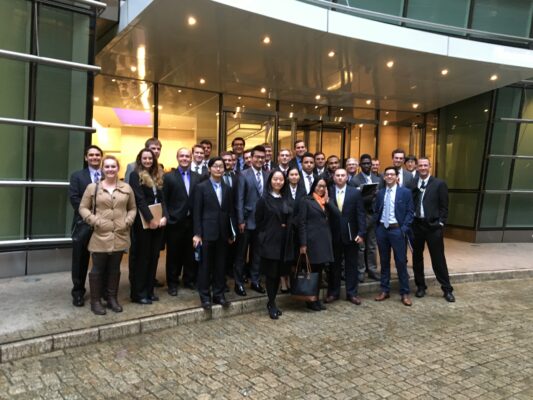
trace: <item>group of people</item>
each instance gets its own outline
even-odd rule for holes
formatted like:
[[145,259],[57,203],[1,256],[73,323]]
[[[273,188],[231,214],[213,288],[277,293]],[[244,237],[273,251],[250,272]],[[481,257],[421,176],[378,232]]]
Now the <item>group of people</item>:
[[[390,264],[392,250],[400,283],[401,303],[412,306],[407,268],[407,248],[412,247],[417,298],[426,295],[423,252],[427,242],[433,268],[447,301],[455,301],[444,254],[443,229],[447,218],[448,194],[445,182],[430,175],[431,166],[428,158],[407,156],[402,149],[393,150],[392,165],[379,174],[379,161],[366,154],[345,160],[343,169],[337,156],[308,152],[304,142],[297,139],[293,149],[281,148],[275,163],[271,144],[264,144],[245,151],[245,139],[238,137],[232,140],[232,151],[222,151],[219,156],[211,156],[212,144],[207,139],[190,148],[180,148],[177,152],[177,166],[166,173],[158,161],[162,143],[156,138],[148,139],[134,162],[128,165],[125,181],[118,180],[119,162],[113,155],[106,155],[96,146],[89,146],[84,154],[88,167],[72,174],[70,184],[70,199],[75,212],[73,226],[75,231],[84,222],[94,230],[88,244],[73,242],[73,305],[83,307],[89,258],[92,253],[92,268],[89,274],[91,311],[99,315],[107,313],[102,298],[112,311],[119,312],[123,310],[117,299],[121,260],[124,252],[129,251],[130,298],[134,302],[147,305],[159,299],[154,290],[159,284],[156,274],[160,251],[166,247],[166,283],[169,296],[177,296],[180,277],[184,286],[198,291],[202,307],[208,311],[214,303],[229,307],[227,277],[234,278],[234,292],[240,296],[247,296],[245,284],[253,291],[268,294],[267,308],[270,318],[277,319],[283,314],[276,302],[277,291],[290,292],[290,272],[298,263],[309,263],[312,271],[327,277],[326,303],[334,302],[341,297],[341,280],[345,280],[346,300],[359,306],[358,284],[368,278],[380,281],[381,292],[374,299],[379,302],[390,297]],[[306,301],[307,308],[316,311],[325,310],[322,300]],[[380,255],[381,275],[377,266],[377,251]],[[266,288],[261,284],[262,275],[265,279]]]

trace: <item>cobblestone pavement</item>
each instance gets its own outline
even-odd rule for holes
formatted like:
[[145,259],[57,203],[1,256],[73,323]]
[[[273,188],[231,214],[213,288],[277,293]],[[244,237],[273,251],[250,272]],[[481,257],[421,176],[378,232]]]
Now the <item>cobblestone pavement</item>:
[[79,399],[83,398],[200,399],[354,399],[410,399],[414,398],[445,399],[533,399],[533,391],[533,279],[456,284],[457,303],[446,304],[437,288],[432,287],[426,299],[414,299],[413,307],[402,306],[396,293],[387,301],[378,303],[367,297],[360,308],[341,300],[328,306],[328,310],[318,313],[308,312],[297,302],[284,307],[284,315],[277,321],[270,320],[265,312],[182,326],[176,328],[49,354],[0,365],[0,399]]

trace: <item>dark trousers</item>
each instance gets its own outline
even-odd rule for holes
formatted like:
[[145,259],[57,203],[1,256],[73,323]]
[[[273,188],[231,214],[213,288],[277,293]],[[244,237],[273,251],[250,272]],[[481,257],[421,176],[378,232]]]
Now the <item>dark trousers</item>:
[[170,288],[176,288],[179,284],[179,278],[183,271],[183,280],[184,284],[195,284],[197,272],[193,267],[193,255],[194,253],[192,243],[193,232],[192,227],[192,218],[188,217],[186,219],[175,224],[170,224],[166,226],[167,246],[166,273],[167,285]]
[[359,246],[354,242],[347,244],[336,242],[333,247],[334,253],[334,263],[329,267],[328,278],[328,288],[327,295],[338,298],[340,295],[342,262],[344,258],[345,274],[346,296],[349,300],[349,298],[357,296],[358,292],[358,268]]
[[238,235],[237,244],[237,248],[235,261],[234,274],[235,283],[239,285],[243,285],[244,269],[245,269],[246,257],[248,250],[248,245],[250,248],[250,272],[251,282],[256,284],[260,282],[260,265],[259,244],[257,238],[257,230],[250,230],[246,229],[243,233]]
[[453,288],[450,283],[449,275],[444,251],[443,232],[442,226],[432,227],[425,221],[421,219],[415,218],[413,225],[414,242],[413,243],[413,268],[416,287],[426,289],[424,274],[424,263],[423,254],[426,242],[430,255],[433,270],[437,280],[441,284],[441,289],[445,292],[452,292]]
[[284,267],[285,263],[281,260],[274,260],[263,258],[261,256],[260,263],[261,270],[265,274],[266,284],[266,288],[268,299],[270,304],[274,305],[279,287],[281,272]]
[[79,296],[83,297],[86,291],[85,285],[90,257],[90,254],[86,247],[77,241],[72,241],[72,266],[71,270],[73,287],[71,293],[74,298]]
[[400,228],[393,228],[387,229],[380,223],[376,229],[376,234],[380,257],[381,265],[381,290],[386,293],[390,293],[390,273],[391,249],[392,247],[396,267],[400,284],[400,294],[409,294],[409,275],[407,269],[407,250],[406,239]]
[[359,275],[364,276],[365,272],[373,273],[377,273],[377,250],[376,227],[373,216],[371,214],[367,214],[366,217],[367,229],[365,237],[365,244],[364,251],[359,251],[359,258],[358,269]]
[[226,240],[219,240],[215,241],[203,241],[201,253],[202,258],[199,266],[198,277],[198,282],[197,286],[200,297],[202,303],[211,301],[211,292],[210,287],[212,287],[213,299],[220,299],[224,297],[225,285],[225,263],[228,244]]
[[323,264],[311,264],[311,272],[315,272],[319,274],[319,279],[318,277],[319,284],[317,288],[317,289],[316,295],[318,299],[320,296],[320,288],[321,290],[320,282],[322,282],[322,275],[325,265]]
[[93,263],[91,273],[98,274],[104,278],[105,276],[110,275],[115,275],[120,273],[120,264],[124,251],[119,252],[105,253],[92,253],[92,259]]
[[143,229],[140,217],[135,221],[131,235],[135,237],[134,246],[130,248],[130,252],[134,252],[133,262],[130,256],[129,272],[131,288],[131,296],[132,300],[137,300],[150,297],[154,294],[154,285],[162,239],[163,239],[163,229]]

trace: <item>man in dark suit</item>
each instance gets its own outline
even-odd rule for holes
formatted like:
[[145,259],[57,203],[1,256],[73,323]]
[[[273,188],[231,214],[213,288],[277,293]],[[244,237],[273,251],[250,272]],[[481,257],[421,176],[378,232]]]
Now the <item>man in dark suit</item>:
[[211,309],[211,294],[210,287],[212,283],[213,303],[228,307],[230,302],[225,299],[225,261],[228,244],[234,240],[236,235],[234,224],[234,211],[231,190],[222,180],[225,167],[221,157],[213,157],[208,164],[210,177],[197,185],[194,194],[194,229],[193,244],[195,248],[201,245],[201,258],[198,275],[198,289],[202,306],[206,310]]
[[264,143],[263,146],[265,149],[265,162],[263,165],[263,170],[265,170],[268,174],[269,172],[277,167],[277,165],[272,159],[273,155],[272,146],[270,143]]
[[301,172],[302,168],[302,158],[305,153],[307,153],[307,149],[304,141],[302,140],[296,140],[294,143],[294,158],[290,161],[289,166],[291,168],[298,168]]
[[237,137],[232,140],[231,146],[232,144],[232,151],[233,153],[236,157],[234,170],[238,173],[244,169],[245,169],[245,162],[243,152],[244,154],[245,144],[245,140],[241,137]]
[[357,174],[357,171],[359,167],[359,163],[357,159],[352,157],[351,157],[346,160],[345,164],[345,168],[347,173],[347,183],[348,185]]
[[208,178],[208,171],[207,167],[204,163],[204,154],[205,154],[203,146],[199,144],[197,144],[192,147],[192,161],[190,167],[191,171],[199,175],[203,179]]
[[405,169],[411,173],[413,177],[413,178],[417,178],[417,167],[418,161],[417,157],[411,154],[406,157],[404,163]]
[[[102,174],[100,170],[103,152],[98,146],[92,145],[85,150],[85,160],[87,163],[87,167],[72,174],[70,178],[69,193],[70,202],[74,210],[74,214],[72,226],[73,230],[76,229],[77,225],[82,222],[81,218],[78,211],[82,197],[88,185],[92,183],[100,181]],[[73,299],[73,305],[79,307],[84,306],[85,284],[90,256],[85,244],[73,240],[72,255],[72,277],[73,287],[71,292]]]
[[163,193],[169,216],[166,229],[167,249],[166,269],[168,292],[171,296],[177,296],[177,290],[181,273],[183,267],[183,282],[185,287],[195,289],[197,271],[193,267],[193,249],[192,245],[193,229],[192,222],[193,202],[192,197],[196,184],[201,180],[200,176],[190,170],[191,158],[191,151],[186,148],[180,148],[177,153],[178,168],[166,174],[163,181]]
[[330,219],[334,256],[334,265],[329,267],[328,288],[326,302],[329,303],[339,299],[340,295],[342,262],[344,258],[345,267],[346,299],[356,305],[361,305],[361,300],[358,294],[358,261],[359,245],[363,244],[366,230],[365,213],[361,194],[356,188],[347,185],[347,171],[340,168],[335,171],[333,178],[335,184],[329,189],[331,208]]
[[390,252],[392,248],[400,285],[401,300],[404,305],[411,306],[412,302],[409,295],[409,276],[407,270],[407,242],[406,238],[409,234],[414,212],[411,191],[398,185],[398,174],[395,167],[391,166],[385,169],[384,176],[386,187],[380,190],[377,196],[374,217],[377,225],[376,234],[381,264],[381,292],[374,300],[383,301],[390,297]]
[[290,150],[286,148],[283,148],[279,150],[278,159],[278,163],[276,167],[273,169],[281,171],[286,177],[290,168],[289,164],[291,160],[292,155]]
[[372,163],[371,172],[377,176],[381,178],[383,178],[383,174],[381,173],[380,172],[380,160],[376,158],[374,159],[372,159]]
[[246,295],[243,284],[245,264],[248,246],[250,246],[250,267],[251,289],[260,293],[266,293],[260,282],[260,256],[258,248],[257,231],[255,221],[255,210],[257,201],[263,194],[267,180],[267,173],[262,169],[265,158],[265,150],[263,146],[255,146],[251,152],[251,167],[245,170],[240,173],[237,191],[237,217],[239,232],[237,243],[237,252],[234,273],[236,294],[243,296]]
[[[225,170],[224,174],[222,178],[224,182],[230,189],[232,197],[232,205],[235,210],[237,198],[238,174],[234,171],[235,165],[234,158],[235,160],[234,153],[224,151],[220,153],[225,165]],[[236,253],[236,243],[234,242],[229,245],[227,252],[226,261],[226,273],[229,277],[233,277],[233,272]],[[234,213],[236,216],[236,211]]]
[[312,153],[306,153],[302,154],[301,161],[301,167],[302,167],[300,172],[301,178],[298,184],[303,187],[306,194],[310,194],[311,186],[318,176],[314,171],[315,164],[314,161],[314,157]]
[[208,167],[208,162],[211,157],[212,149],[213,149],[213,145],[211,141],[207,139],[203,139],[200,143],[204,151],[204,159],[203,164],[207,169]]
[[444,298],[449,302],[454,302],[453,288],[451,285],[444,251],[443,230],[448,214],[448,189],[445,182],[430,175],[431,164],[428,158],[422,156],[418,161],[418,176],[414,181],[412,185],[413,198],[415,206],[415,216],[413,224],[414,239],[413,244],[413,269],[417,288],[416,297],[424,297],[427,289],[424,278],[424,266],[423,253],[426,242],[428,246],[433,270],[444,294]]
[[332,185],[333,185],[333,178],[335,171],[339,168],[340,164],[340,162],[339,158],[335,155],[331,155],[327,158],[326,167],[326,171],[320,176],[322,177],[327,181],[328,187]]
[[314,155],[315,164],[315,168],[314,170],[315,174],[320,175],[324,174],[326,171],[326,157],[324,153],[322,152],[316,152]]
[[[358,276],[359,282],[364,282],[365,276],[365,272],[368,273],[369,278],[375,280],[380,280],[380,276],[377,270],[377,244],[375,230],[375,225],[373,213],[373,207],[378,190],[384,186],[383,180],[371,172],[371,157],[368,153],[360,156],[360,162],[361,172],[354,177],[348,184],[358,188],[363,195],[363,200],[366,216],[367,228],[366,232],[364,249],[359,252]],[[368,184],[378,184],[374,191],[363,191],[363,187]]]
[[405,151],[402,149],[395,149],[392,153],[392,161],[393,165],[398,171],[398,185],[401,187],[410,187],[413,180],[413,175],[407,170],[403,168],[405,159]]

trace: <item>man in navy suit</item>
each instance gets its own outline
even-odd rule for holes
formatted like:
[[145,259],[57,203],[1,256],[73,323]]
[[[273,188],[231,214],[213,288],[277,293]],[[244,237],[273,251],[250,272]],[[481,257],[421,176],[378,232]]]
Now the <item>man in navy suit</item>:
[[244,170],[240,173],[239,180],[237,187],[237,218],[239,233],[237,244],[237,252],[235,262],[234,274],[235,282],[235,291],[237,295],[245,296],[244,284],[244,270],[248,246],[250,246],[250,265],[251,289],[260,293],[266,293],[260,282],[260,256],[258,248],[257,232],[255,220],[255,215],[256,203],[263,194],[267,180],[267,174],[263,169],[265,158],[265,148],[262,146],[255,146],[251,152],[251,167]]
[[[82,220],[78,211],[82,197],[88,185],[100,180],[102,176],[100,169],[103,152],[97,145],[90,145],[85,152],[85,157],[88,167],[73,173],[70,178],[69,193],[70,201],[74,210],[74,214],[72,226],[73,231]],[[84,305],[85,284],[90,256],[88,251],[86,245],[77,241],[73,241],[72,254],[72,276],[73,288],[71,292],[73,299],[73,305],[79,307]]]
[[418,174],[412,185],[412,189],[415,208],[415,216],[413,224],[414,241],[413,246],[413,270],[417,289],[415,297],[424,297],[427,289],[424,277],[424,263],[423,254],[425,243],[427,243],[433,270],[443,292],[443,296],[447,302],[454,302],[453,288],[450,281],[444,250],[443,231],[448,216],[448,189],[445,182],[430,175],[431,164],[427,157],[421,157],[418,161]]
[[398,173],[396,167],[390,166],[385,169],[384,176],[386,187],[380,190],[377,197],[374,217],[377,225],[376,234],[381,264],[381,292],[374,300],[383,301],[390,297],[390,250],[393,250],[395,263],[400,283],[400,293],[402,303],[407,306],[411,306],[412,302],[409,295],[409,276],[407,270],[407,239],[410,234],[414,211],[411,190],[398,186]]
[[346,299],[356,305],[361,305],[361,300],[358,294],[358,261],[359,245],[363,244],[366,231],[366,223],[364,207],[360,191],[353,187],[347,185],[347,170],[338,168],[333,174],[334,185],[330,187],[330,223],[332,235],[334,258],[334,265],[330,267],[328,279],[328,290],[326,302],[330,303],[339,299],[341,282],[341,266],[344,258],[345,264]]
[[178,168],[164,175],[163,184],[163,193],[169,216],[166,231],[167,249],[166,270],[168,293],[172,296],[177,296],[177,289],[179,282],[179,277],[183,267],[183,282],[184,286],[194,290],[197,272],[193,267],[193,250],[192,243],[193,231],[192,220],[193,204],[192,197],[196,184],[200,182],[201,177],[190,169],[191,159],[191,151],[186,148],[180,148],[177,153]]
[[393,165],[398,171],[398,185],[402,187],[410,187],[413,180],[413,174],[406,169],[403,168],[405,160],[405,151],[402,149],[395,149],[392,153],[392,161]]

